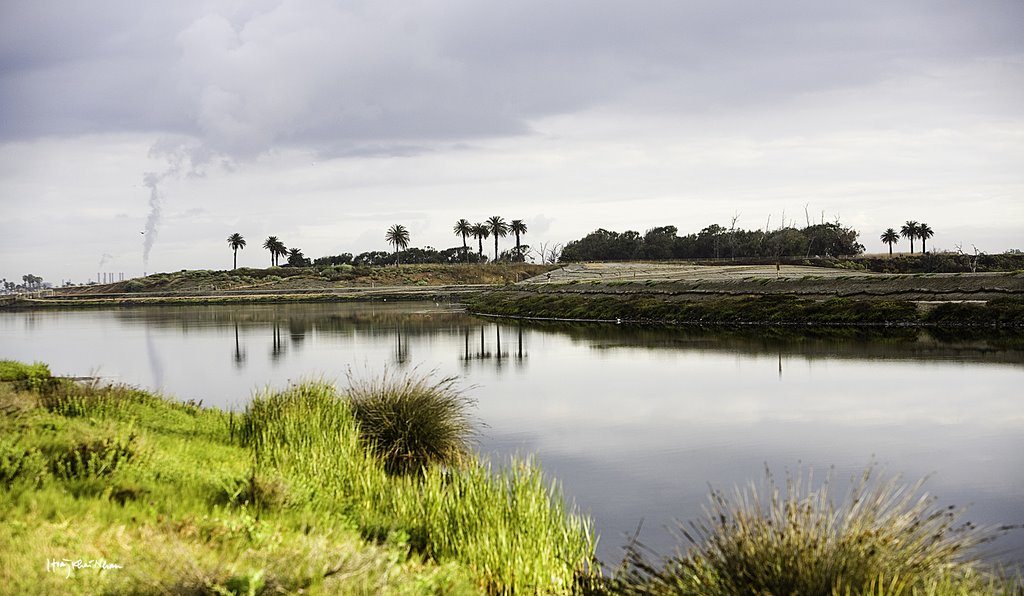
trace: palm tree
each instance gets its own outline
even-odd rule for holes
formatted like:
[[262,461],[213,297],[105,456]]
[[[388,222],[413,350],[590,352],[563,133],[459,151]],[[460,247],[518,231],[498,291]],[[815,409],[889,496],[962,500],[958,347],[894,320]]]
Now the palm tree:
[[927,239],[931,238],[934,234],[933,230],[925,223],[920,223],[918,227],[917,237],[921,239],[922,243],[922,253],[926,253],[926,243]]
[[892,254],[892,248],[894,244],[898,242],[899,236],[895,230],[889,227],[880,237],[881,241],[889,245],[889,251],[890,257]]
[[263,244],[263,248],[264,248],[271,252],[272,266],[276,266],[278,263],[279,256],[284,256],[288,254],[288,250],[280,240],[275,236],[269,236]]
[[234,255],[233,269],[237,268],[237,251],[241,248],[242,250],[246,246],[246,242],[242,236],[238,233],[234,233],[227,238],[227,242],[229,246],[233,251]]
[[400,264],[399,250],[404,249],[408,246],[410,238],[408,230],[402,224],[396,224],[387,230],[385,237],[386,241],[395,246],[396,266]]
[[480,261],[482,261],[483,257],[482,244],[482,240],[488,238],[490,234],[489,228],[484,223],[477,223],[472,226],[471,234],[478,240]]
[[912,255],[914,251],[913,246],[914,239],[918,236],[919,230],[919,226],[918,222],[910,220],[905,223],[901,228],[900,235],[910,239],[910,252]]
[[527,225],[521,220],[517,220],[510,221],[509,231],[515,235],[516,245],[516,256],[523,259],[523,257],[520,251],[520,235],[527,233]]
[[300,248],[292,248],[286,250],[285,254],[288,255],[287,264],[294,267],[301,267],[305,265],[305,258]]
[[498,261],[498,237],[505,237],[509,231],[509,226],[501,216],[492,216],[486,220],[486,224],[490,232],[494,236],[495,250],[495,261]]
[[465,259],[468,263],[468,254],[467,237],[473,233],[472,230],[473,226],[465,219],[459,219],[453,228],[454,234],[462,237],[463,245],[463,251],[465,255]]

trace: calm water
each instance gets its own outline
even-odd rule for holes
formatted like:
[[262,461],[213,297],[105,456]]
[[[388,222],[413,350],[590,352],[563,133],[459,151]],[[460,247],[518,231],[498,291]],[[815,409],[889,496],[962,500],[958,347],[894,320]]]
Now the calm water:
[[[984,341],[942,342],[925,335],[869,339],[781,338],[759,332],[736,334],[598,326],[519,325],[475,318],[431,302],[230,307],[161,307],[103,311],[0,313],[0,358],[46,361],[57,374],[94,375],[225,408],[241,408],[255,390],[310,378],[328,378],[344,386],[347,369],[362,377],[388,368],[458,374],[477,402],[476,415],[483,426],[478,449],[499,458],[515,453],[537,453],[546,471],[560,478],[568,496],[594,517],[600,536],[599,553],[608,564],[618,562],[625,539],[643,519],[643,542],[665,553],[675,544],[665,527],[699,516],[709,485],[726,490],[762,476],[766,464],[778,473],[809,465],[821,476],[833,465],[838,478],[845,480],[873,461],[912,480],[931,474],[927,487],[944,505],[969,505],[968,519],[985,524],[1024,524],[1024,353]],[[1018,530],[996,543],[1003,559],[1024,560],[1024,531]]]

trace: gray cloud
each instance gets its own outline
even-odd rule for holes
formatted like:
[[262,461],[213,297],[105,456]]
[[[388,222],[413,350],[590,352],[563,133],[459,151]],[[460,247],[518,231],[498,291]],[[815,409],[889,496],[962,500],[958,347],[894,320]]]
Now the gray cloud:
[[318,0],[235,3],[174,2],[156,6],[124,1],[68,3],[45,1],[4,3],[0,36],[0,98],[6,113],[0,132],[5,139],[109,131],[145,131],[189,135],[206,151],[245,160],[277,146],[304,146],[331,155],[381,154],[381,146],[416,151],[432,142],[528,133],[533,119],[608,104],[679,113],[681,117],[857,86],[926,71],[934,65],[1021,55],[1024,6],[1018,2],[785,2],[743,3],[654,1],[641,4],[612,1],[550,3],[533,0],[512,3],[430,2],[408,5]]
[[[995,250],[1014,243],[1021,224],[1020,136],[1024,86],[1024,6],[1019,0],[780,1],[770,2],[573,0],[484,3],[467,0],[430,0],[414,3],[318,0],[179,0],[172,2],[12,0],[0,4],[0,241],[15,263],[47,261],[50,267],[94,272],[96,253],[130,254],[147,225],[161,236],[150,270],[206,266],[228,232],[280,235],[312,254],[387,248],[381,237],[394,214],[413,229],[415,244],[452,245],[451,222],[460,217],[544,215],[529,220],[529,243],[565,241],[598,227],[639,229],[669,223],[689,232],[741,210],[745,226],[762,226],[767,213],[796,212],[805,204],[850,218],[871,245],[881,229],[912,216],[936,228],[935,248],[983,237]],[[52,234],[83,250],[39,246],[26,232],[45,218]],[[133,222],[109,220],[126,212]]]

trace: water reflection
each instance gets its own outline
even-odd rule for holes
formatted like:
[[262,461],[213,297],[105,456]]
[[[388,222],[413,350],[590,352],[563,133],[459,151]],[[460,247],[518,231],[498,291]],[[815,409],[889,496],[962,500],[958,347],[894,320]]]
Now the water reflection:
[[279,320],[275,319],[272,323],[272,337],[270,353],[270,358],[271,362],[276,364],[284,355],[286,351],[286,347],[282,340],[281,333],[281,326]]
[[395,339],[396,337],[395,349],[393,357],[393,362],[401,367],[407,363],[409,359],[409,345],[408,338],[403,345],[402,336],[402,327],[400,323],[395,326]]
[[236,368],[243,368],[246,360],[246,352],[241,349],[239,338],[239,329],[236,321],[234,324],[234,338],[235,342],[234,361]]

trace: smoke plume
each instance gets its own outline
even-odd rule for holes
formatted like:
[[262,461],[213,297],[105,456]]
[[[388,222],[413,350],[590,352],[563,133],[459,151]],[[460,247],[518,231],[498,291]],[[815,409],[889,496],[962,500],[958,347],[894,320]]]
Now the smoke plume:
[[143,234],[143,264],[147,269],[150,253],[158,237],[162,216],[162,206],[164,195],[159,186],[169,177],[201,177],[205,175],[201,168],[212,159],[210,152],[206,150],[195,140],[175,138],[164,138],[157,141],[150,149],[150,157],[160,157],[167,160],[168,166],[162,173],[148,172],[143,175],[143,183],[150,190],[148,202],[149,209]]
[[150,189],[149,204],[149,213],[146,220],[145,229],[143,233],[143,262],[144,268],[148,269],[149,256],[152,248],[157,238],[161,219],[161,194],[158,186],[160,181],[168,174],[157,174],[153,172],[148,172],[143,177],[144,185]]

